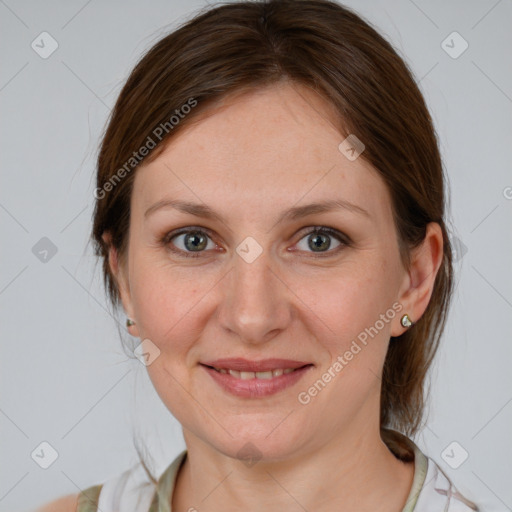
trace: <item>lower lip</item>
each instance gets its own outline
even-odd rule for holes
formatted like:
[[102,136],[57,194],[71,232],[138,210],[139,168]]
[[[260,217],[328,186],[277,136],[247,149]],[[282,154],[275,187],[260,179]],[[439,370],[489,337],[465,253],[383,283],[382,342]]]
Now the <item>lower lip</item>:
[[303,377],[305,373],[313,367],[312,365],[306,366],[287,374],[283,374],[277,377],[273,377],[270,379],[260,379],[256,378],[245,380],[240,379],[233,376],[228,373],[221,373],[205,365],[201,365],[222,388],[227,391],[236,396],[248,398],[257,398],[272,395],[294,385]]

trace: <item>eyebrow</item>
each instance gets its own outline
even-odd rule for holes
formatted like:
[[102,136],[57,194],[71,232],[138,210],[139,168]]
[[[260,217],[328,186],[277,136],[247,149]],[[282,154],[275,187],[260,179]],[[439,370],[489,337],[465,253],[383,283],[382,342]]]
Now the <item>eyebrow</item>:
[[[295,220],[314,214],[342,209],[370,217],[368,211],[359,206],[342,199],[333,199],[290,208],[281,213],[273,225],[286,221]],[[143,216],[146,218],[157,210],[166,209],[175,209],[188,214],[203,218],[219,221],[226,224],[225,220],[222,215],[216,212],[207,205],[178,200],[168,199],[164,199],[157,202],[148,208]]]

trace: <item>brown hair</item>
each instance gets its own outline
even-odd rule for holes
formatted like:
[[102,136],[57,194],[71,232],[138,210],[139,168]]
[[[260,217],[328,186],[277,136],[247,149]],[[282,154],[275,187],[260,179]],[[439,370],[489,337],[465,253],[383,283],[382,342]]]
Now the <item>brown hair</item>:
[[[96,202],[92,235],[97,255],[102,257],[104,281],[113,305],[119,305],[118,289],[108,263],[108,245],[101,239],[104,232],[112,234],[111,242],[122,258],[126,251],[130,218],[130,200],[134,174],[140,158],[132,156],[142,148],[159,140],[143,160],[148,163],[158,155],[173,136],[226,96],[275,84],[284,80],[308,87],[323,97],[340,117],[340,138],[354,133],[365,145],[364,157],[376,170],[389,188],[402,261],[407,268],[411,249],[423,241],[428,223],[437,221],[443,232],[444,254],[429,304],[424,314],[411,329],[391,341],[383,368],[381,403],[381,436],[396,456],[406,460],[414,459],[411,448],[396,430],[412,437],[422,425],[425,403],[425,379],[443,333],[453,285],[452,253],[445,223],[445,179],[434,126],[423,97],[408,66],[393,48],[369,23],[347,8],[328,0],[271,0],[228,3],[203,11],[155,44],[136,65],[123,88],[111,114],[98,157]],[[184,109],[193,99],[195,108]]]

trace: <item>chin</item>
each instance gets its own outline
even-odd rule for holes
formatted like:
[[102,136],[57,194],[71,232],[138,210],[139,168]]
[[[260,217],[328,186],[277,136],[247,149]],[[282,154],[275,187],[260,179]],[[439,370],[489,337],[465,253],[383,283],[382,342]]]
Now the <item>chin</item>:
[[[286,460],[293,456],[304,442],[291,433],[289,428],[278,432],[279,427],[275,428],[278,423],[275,423],[268,428],[264,428],[254,429],[254,426],[248,425],[245,428],[241,427],[237,429],[230,430],[232,437],[227,434],[223,436],[223,440],[215,439],[210,439],[210,444],[220,452],[229,457],[243,461],[247,461],[248,466],[260,461],[272,462]],[[305,435],[302,431],[301,435]]]

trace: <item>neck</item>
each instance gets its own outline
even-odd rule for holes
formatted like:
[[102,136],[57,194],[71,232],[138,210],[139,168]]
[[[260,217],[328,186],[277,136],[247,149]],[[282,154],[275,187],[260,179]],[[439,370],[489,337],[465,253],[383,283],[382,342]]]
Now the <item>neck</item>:
[[210,512],[244,510],[314,510],[318,512],[347,512],[355,510],[362,512],[378,510],[383,512],[400,510],[404,507],[411,488],[414,474],[414,463],[404,463],[393,455],[382,440],[378,429],[366,429],[339,436],[328,443],[301,450],[285,460],[271,461],[264,458],[252,465],[225,455],[198,439],[189,431],[183,430],[187,447],[187,457],[179,473],[173,495],[172,512],[206,509]]

